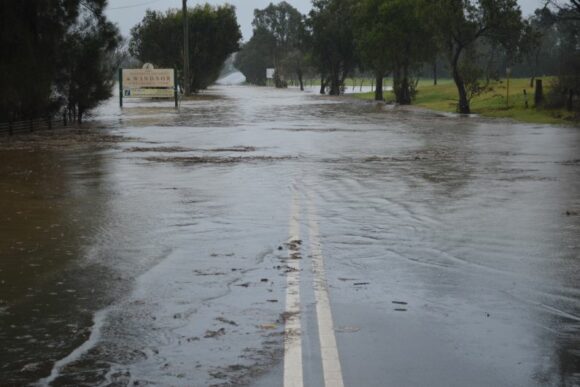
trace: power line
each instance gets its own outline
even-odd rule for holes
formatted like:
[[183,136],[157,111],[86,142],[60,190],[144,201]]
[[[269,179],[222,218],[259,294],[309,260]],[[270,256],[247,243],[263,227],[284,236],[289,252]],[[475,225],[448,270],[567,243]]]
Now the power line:
[[160,0],[154,0],[146,2],[137,4],[136,4],[124,6],[108,8],[108,10],[113,10],[124,9],[135,8],[144,6],[152,4],[157,2]]

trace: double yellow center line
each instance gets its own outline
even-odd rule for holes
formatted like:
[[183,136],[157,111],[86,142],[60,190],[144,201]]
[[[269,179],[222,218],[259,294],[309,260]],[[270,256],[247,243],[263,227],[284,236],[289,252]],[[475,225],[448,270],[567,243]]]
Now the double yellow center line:
[[[309,228],[309,248],[312,259],[313,285],[315,298],[320,350],[323,370],[324,387],[344,387],[339,356],[335,336],[331,309],[325,273],[324,260],[320,239],[318,219],[314,203],[309,196],[307,208],[307,217]],[[294,259],[300,251],[300,220],[301,211],[299,194],[295,193],[292,202],[289,228],[290,232],[288,263],[286,300],[284,378],[284,387],[304,387],[300,313],[301,309],[300,296],[300,259]]]

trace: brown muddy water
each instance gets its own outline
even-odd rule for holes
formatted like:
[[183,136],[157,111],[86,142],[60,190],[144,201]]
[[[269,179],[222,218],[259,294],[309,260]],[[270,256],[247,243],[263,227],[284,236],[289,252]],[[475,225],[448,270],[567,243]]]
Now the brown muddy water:
[[[284,90],[244,87],[217,87],[208,92],[208,98],[184,102],[179,112],[168,103],[130,103],[121,111],[113,99],[97,112],[90,134],[59,132],[39,138],[0,139],[0,385],[181,385],[185,386],[282,385],[283,330],[288,224],[293,197],[316,207],[336,335],[345,386],[580,386],[580,129],[451,116]],[[304,247],[302,274],[305,386],[322,385],[309,254]],[[304,204],[300,221],[304,230],[309,228]]]

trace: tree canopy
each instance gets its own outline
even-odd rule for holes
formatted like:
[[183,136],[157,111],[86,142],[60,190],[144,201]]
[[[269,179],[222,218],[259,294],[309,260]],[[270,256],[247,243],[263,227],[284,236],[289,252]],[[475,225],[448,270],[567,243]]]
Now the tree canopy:
[[427,4],[425,0],[362,0],[357,7],[355,33],[362,64],[367,66],[375,73],[376,81],[376,100],[382,100],[382,79],[387,72],[392,72],[394,81],[394,89],[397,103],[410,104],[414,93],[411,78],[411,70],[435,56],[435,49],[428,24],[429,20],[426,12]]
[[[225,60],[233,53],[238,51],[241,34],[237,20],[234,7],[230,5],[216,6],[206,4],[196,6],[188,9],[190,47],[189,51],[190,75],[190,88],[195,91],[206,88],[217,80]],[[166,12],[148,11],[142,21],[131,30],[130,53],[143,62],[149,62],[158,67],[167,67],[176,68],[181,74],[183,70],[183,19],[182,11],[173,9]]]
[[247,43],[243,45],[240,51],[236,56],[234,64],[239,71],[243,73],[246,78],[247,82],[258,85],[266,85],[266,68],[274,68],[274,60],[272,47],[274,47],[273,37],[268,33],[262,29],[254,29],[253,37]]
[[345,79],[352,73],[358,61],[355,39],[354,22],[353,17],[355,4],[355,0],[313,0],[313,8],[309,15],[309,24],[312,36],[312,46],[313,58],[320,73],[321,78],[329,80],[330,95],[339,95],[342,91]]
[[514,50],[523,33],[525,26],[517,0],[434,0],[429,11],[432,17],[433,24],[433,31],[449,63],[454,81],[457,87],[459,96],[458,109],[460,113],[470,113],[470,97],[469,90],[478,89],[475,81],[478,77],[479,67],[473,56],[476,43],[484,39],[490,42],[499,44],[510,50]]
[[246,77],[248,81],[259,84],[264,84],[266,80],[266,68],[270,67],[275,69],[274,80],[276,87],[286,87],[285,78],[295,75],[298,77],[302,90],[303,86],[302,78],[306,65],[307,35],[304,22],[304,16],[295,8],[288,3],[284,1],[276,5],[271,3],[265,9],[258,9],[254,10],[253,35],[249,42],[244,46],[238,57],[237,64]]
[[65,107],[74,112],[79,121],[85,112],[111,96],[114,65],[113,55],[121,40],[116,27],[108,21],[104,15],[104,10],[107,5],[107,0],[31,0],[27,1],[0,1],[0,83],[3,89],[0,95],[0,121],[36,118],[49,114],[54,114]]

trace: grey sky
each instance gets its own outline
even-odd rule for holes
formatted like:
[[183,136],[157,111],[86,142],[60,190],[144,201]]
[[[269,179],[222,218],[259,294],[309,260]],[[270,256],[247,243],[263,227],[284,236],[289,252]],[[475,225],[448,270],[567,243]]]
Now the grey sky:
[[[118,24],[123,35],[128,36],[131,28],[143,18],[146,9],[165,10],[169,8],[181,8],[182,0],[109,0],[109,6],[107,12],[108,17],[114,22]],[[254,9],[266,7],[271,2],[279,2],[275,0],[188,0],[188,5],[192,6],[196,4],[210,3],[211,4],[220,4],[229,3],[236,6],[239,23],[246,42],[252,35],[252,23]],[[525,15],[531,14],[534,10],[542,4],[544,0],[518,0]],[[307,13],[311,7],[311,0],[286,0],[303,13]]]

